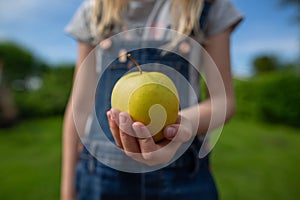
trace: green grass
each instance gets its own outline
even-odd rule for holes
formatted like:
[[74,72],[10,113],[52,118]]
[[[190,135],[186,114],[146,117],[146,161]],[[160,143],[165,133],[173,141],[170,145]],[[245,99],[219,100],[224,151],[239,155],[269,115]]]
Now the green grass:
[[279,199],[299,199],[300,192],[299,188],[300,184],[300,133],[299,129],[293,129],[285,126],[261,124],[257,122],[243,121],[235,119],[225,127],[219,140],[212,153],[212,166],[220,193],[221,199],[241,199],[245,200],[249,199],[270,199],[274,200]]
[[0,169],[0,199],[6,200],[21,199],[26,200],[24,199],[32,200],[37,199],[50,200],[59,199],[60,166],[61,138],[61,118],[50,118],[48,119],[42,119],[23,122],[14,128],[10,129],[0,129],[0,156],[1,160]]
[[[297,199],[300,194],[299,185],[300,187],[300,133],[299,129],[294,129],[284,126],[271,125],[261,124],[257,122],[234,119],[224,129],[221,136],[212,153],[212,162],[213,170],[220,194],[221,198],[225,200],[238,199],[270,199],[274,200],[279,199]],[[0,158],[2,159],[0,167],[0,199],[10,200],[19,199],[27,200],[44,199],[54,200],[59,199],[61,150],[61,133],[62,117],[53,118],[24,121],[14,128],[10,129],[0,129]]]

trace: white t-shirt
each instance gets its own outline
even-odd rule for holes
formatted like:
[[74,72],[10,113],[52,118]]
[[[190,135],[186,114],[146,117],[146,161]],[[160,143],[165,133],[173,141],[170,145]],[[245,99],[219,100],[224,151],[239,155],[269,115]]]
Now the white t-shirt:
[[[203,26],[203,31],[206,36],[210,36],[221,32],[227,28],[231,26],[236,26],[243,18],[242,13],[232,4],[231,0],[214,0],[210,7]],[[165,22],[164,26],[168,27],[170,11],[170,0],[150,1],[142,2],[137,0],[135,1],[130,1],[131,4],[128,9],[124,15],[129,22],[129,28],[134,28],[139,27],[146,26],[147,20],[150,13],[153,9],[159,9],[153,12],[159,13],[159,17],[166,17],[163,19],[156,20]],[[92,45],[96,45],[98,41],[94,37],[91,33],[91,9],[92,5],[91,0],[85,0],[82,4],[77,10],[75,14],[65,29],[65,32],[69,34],[78,40],[88,43]],[[165,6],[161,6],[155,7],[155,2],[160,2],[161,5],[168,4]],[[160,24],[149,24],[152,26],[163,26]]]

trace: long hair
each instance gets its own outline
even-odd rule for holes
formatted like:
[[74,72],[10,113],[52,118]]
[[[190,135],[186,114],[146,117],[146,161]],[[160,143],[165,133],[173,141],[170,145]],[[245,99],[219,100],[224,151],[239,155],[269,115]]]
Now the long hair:
[[[92,13],[92,21],[93,33],[97,36],[104,38],[108,37],[111,31],[114,27],[119,25],[123,23],[121,16],[122,11],[127,8],[128,2],[130,0],[93,0]],[[203,7],[204,0],[172,0],[171,7],[171,28],[183,34],[190,35],[194,31],[196,35],[201,32],[199,25],[199,20]]]

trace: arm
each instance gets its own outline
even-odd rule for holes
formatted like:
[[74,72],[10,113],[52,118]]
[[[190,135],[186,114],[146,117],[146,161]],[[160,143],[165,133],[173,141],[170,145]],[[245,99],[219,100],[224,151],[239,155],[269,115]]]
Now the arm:
[[[207,84],[212,87],[213,91],[209,98],[198,105],[198,109],[200,110],[200,117],[195,117],[195,107],[188,108],[181,112],[181,116],[182,115],[191,121],[194,127],[198,127],[197,131],[196,129],[197,134],[204,134],[208,131],[217,128],[222,125],[224,121],[224,116],[226,122],[233,117],[235,110],[235,98],[232,80],[230,58],[230,37],[232,30],[232,26],[224,31],[218,34],[209,37],[205,46],[206,50],[211,57],[215,63],[220,74],[224,85],[226,97],[225,96],[226,101],[225,104],[221,101],[224,100],[224,96],[220,90],[220,84],[215,86],[214,74],[213,70],[209,69],[205,69]],[[215,112],[216,120],[211,121],[212,112],[212,105],[216,106],[214,108]],[[225,116],[221,113],[216,113],[220,110],[224,110],[225,105],[226,112]],[[214,98],[215,103],[212,104],[212,98]]]
[[[78,152],[79,138],[76,129],[73,117],[72,102],[72,98],[70,98],[67,106],[64,118],[63,129],[63,141],[62,146],[63,144],[62,153],[62,169],[61,192],[61,199],[68,200],[75,199],[74,177],[75,173],[75,169],[76,163],[78,159]],[[78,47],[78,56],[75,69],[74,76],[75,78],[81,64],[85,58],[91,51],[94,48],[82,42],[79,42]]]

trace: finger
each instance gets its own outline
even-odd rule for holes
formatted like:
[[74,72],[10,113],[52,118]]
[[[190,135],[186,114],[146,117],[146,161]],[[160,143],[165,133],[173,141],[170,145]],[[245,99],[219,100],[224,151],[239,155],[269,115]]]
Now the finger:
[[112,108],[111,108],[110,112],[111,110],[111,119],[115,121],[116,125],[120,126],[119,125],[119,117],[120,111],[118,109]]
[[143,135],[145,137],[143,138],[139,138],[138,140],[143,160],[144,158],[144,163],[150,166],[153,166],[159,164],[164,164],[170,162],[170,160],[172,160],[174,156],[181,144],[181,142],[175,142],[167,140],[164,140],[156,144],[152,138],[151,135],[150,131],[148,130],[146,126],[139,122],[135,122],[132,126],[135,132],[135,134]]
[[119,129],[118,125],[115,122],[112,118],[112,112],[110,111],[108,111],[107,114],[108,121],[110,129],[111,132],[116,143],[116,145],[120,147],[121,148],[123,148],[122,143],[120,138]]
[[131,157],[133,155],[129,153],[132,153],[140,153],[140,150],[139,145],[136,138],[134,136],[134,131],[132,128],[132,126],[133,122],[128,113],[122,112],[119,115],[119,127],[120,139],[122,143],[123,147],[123,148],[125,151],[125,153],[128,153],[130,154]]
[[[154,152],[157,148],[157,147],[154,141],[148,128],[143,124],[139,122],[136,122],[132,124],[132,128],[133,128],[136,135],[140,136],[138,140],[140,146],[141,152],[143,155],[144,158],[145,153]],[[148,159],[146,158],[145,158],[146,160]]]
[[178,129],[178,127],[170,126],[168,126],[164,128],[163,133],[165,138],[169,140],[173,140],[177,133]]
[[167,126],[164,130],[164,136],[168,139],[173,141],[174,142],[179,142],[181,143],[186,142],[192,138],[192,130],[188,127],[182,124],[173,124],[169,126]]
[[164,148],[171,142],[168,140],[163,140],[156,144],[153,139],[150,132],[147,127],[143,124],[139,122],[135,122],[132,126],[135,132],[135,134],[141,135],[144,137],[139,137],[138,142],[139,142],[142,158],[142,162],[148,165],[149,166],[153,166],[159,164],[163,164],[167,162],[173,158],[174,152],[176,152],[175,145],[171,145],[175,147],[173,149],[172,147],[173,152],[168,149]]
[[179,125],[181,122],[181,115],[178,115],[176,121],[173,125],[174,126],[170,125],[164,128],[163,133],[165,138],[169,140],[173,140],[176,135],[178,131],[179,126],[175,126],[175,125]]

